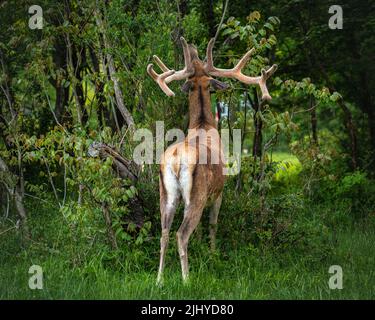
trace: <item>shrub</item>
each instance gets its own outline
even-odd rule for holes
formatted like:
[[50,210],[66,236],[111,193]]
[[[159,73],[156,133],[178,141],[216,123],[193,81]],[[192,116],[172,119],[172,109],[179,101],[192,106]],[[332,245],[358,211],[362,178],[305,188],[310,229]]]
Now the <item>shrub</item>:
[[366,172],[356,171],[355,172],[347,174],[336,184],[335,189],[335,196],[337,201],[342,201],[348,205],[353,216],[363,218],[368,216],[368,214],[374,210],[375,196],[375,189],[374,182],[367,178]]

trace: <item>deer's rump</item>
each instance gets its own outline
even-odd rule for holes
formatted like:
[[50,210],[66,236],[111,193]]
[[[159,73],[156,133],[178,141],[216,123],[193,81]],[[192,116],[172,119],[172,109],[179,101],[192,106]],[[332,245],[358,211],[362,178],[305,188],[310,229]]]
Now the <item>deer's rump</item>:
[[[192,145],[185,141],[180,143],[170,146],[165,152],[162,158],[160,169],[161,186],[169,199],[175,198],[177,194],[181,194],[186,205],[194,198],[202,201],[215,200],[221,192],[223,188],[225,177],[223,174],[223,159],[220,148],[214,146],[210,147],[201,143],[198,146]],[[209,199],[208,195],[211,195]]]

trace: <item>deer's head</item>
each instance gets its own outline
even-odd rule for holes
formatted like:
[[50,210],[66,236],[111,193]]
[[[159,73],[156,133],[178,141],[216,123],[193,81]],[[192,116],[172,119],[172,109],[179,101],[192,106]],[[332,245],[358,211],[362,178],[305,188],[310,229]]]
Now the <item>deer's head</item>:
[[181,36],[181,41],[183,49],[185,65],[183,69],[179,71],[171,70],[154,54],[153,59],[163,72],[159,75],[154,71],[152,63],[148,65],[147,70],[148,74],[155,80],[166,95],[170,96],[174,96],[174,92],[168,87],[169,83],[176,80],[187,80],[182,87],[183,92],[193,91],[200,87],[207,90],[211,87],[216,90],[226,89],[228,85],[215,79],[212,77],[234,78],[246,84],[258,84],[262,93],[262,100],[272,100],[266,85],[267,80],[276,70],[278,65],[274,65],[267,70],[261,69],[261,75],[257,77],[252,77],[244,75],[241,71],[251,57],[255,50],[254,48],[248,51],[240,60],[234,68],[230,69],[224,69],[216,68],[213,64],[212,51],[215,39],[211,39],[207,47],[206,61],[199,60],[197,49],[192,45],[188,45],[185,39]]

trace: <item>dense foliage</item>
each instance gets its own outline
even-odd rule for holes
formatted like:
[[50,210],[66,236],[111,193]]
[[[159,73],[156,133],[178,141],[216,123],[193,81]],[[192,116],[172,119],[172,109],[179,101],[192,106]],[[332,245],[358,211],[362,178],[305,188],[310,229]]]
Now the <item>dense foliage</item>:
[[[373,298],[375,294],[374,256],[372,246],[375,236],[375,107],[374,86],[375,10],[372,1],[341,1],[344,14],[344,30],[331,30],[328,25],[330,1],[268,0],[249,1],[230,0],[225,11],[225,1],[107,0],[37,1],[43,12],[43,29],[30,29],[28,9],[34,2],[25,0],[5,0],[0,5],[0,236],[0,297],[69,298],[154,298],[292,298]],[[182,64],[181,35],[196,45],[203,60],[208,40],[218,32],[214,55],[216,65],[230,68],[251,47],[257,51],[243,72],[257,76],[262,68],[277,63],[279,68],[268,84],[273,99],[268,105],[261,102],[257,88],[230,80],[230,90],[212,94],[212,107],[221,110],[219,128],[241,129],[241,169],[238,175],[229,177],[226,183],[218,230],[218,252],[212,255],[208,252],[206,234],[208,219],[205,215],[191,243],[193,277],[201,284],[200,290],[180,287],[178,260],[171,262],[172,279],[165,291],[154,286],[154,274],[157,266],[160,234],[158,164],[137,166],[137,181],[123,177],[115,170],[116,160],[112,157],[92,157],[88,151],[94,142],[103,142],[126,159],[131,159],[137,143],[132,135],[136,129],[147,128],[155,134],[155,121],[164,121],[165,128],[187,128],[188,114],[187,97],[172,83],[176,98],[168,98],[145,72],[153,54],[163,58],[166,65],[177,70]],[[47,270],[47,292],[31,292],[26,286],[25,274],[31,264],[39,264]],[[347,274],[346,291],[336,292],[327,289],[328,267],[340,263]],[[132,211],[141,203],[144,220],[140,226],[132,220]],[[171,242],[170,255],[177,256],[175,245]],[[122,277],[129,279],[127,285],[120,284]],[[179,226],[181,211],[173,225]],[[104,288],[117,284],[113,291]],[[245,285],[251,281],[254,291]],[[79,289],[73,284],[81,281]]]

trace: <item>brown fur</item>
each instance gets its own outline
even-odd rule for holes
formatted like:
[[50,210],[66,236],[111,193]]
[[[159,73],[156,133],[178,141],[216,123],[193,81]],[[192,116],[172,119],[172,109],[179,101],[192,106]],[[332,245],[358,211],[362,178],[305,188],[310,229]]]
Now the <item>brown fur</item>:
[[[211,249],[215,250],[215,238],[217,219],[220,208],[225,177],[223,173],[224,158],[221,149],[221,144],[215,119],[211,111],[210,88],[210,78],[204,71],[203,64],[198,57],[192,53],[194,70],[194,75],[189,79],[191,83],[189,97],[189,129],[200,129],[204,131],[189,134],[184,141],[170,146],[163,155],[160,167],[160,202],[162,230],[160,264],[158,278],[159,283],[162,279],[162,275],[164,267],[164,260],[169,238],[169,232],[181,194],[185,203],[184,217],[181,225],[177,233],[178,248],[181,260],[182,274],[184,281],[188,276],[188,268],[187,249],[189,238],[197,226],[201,218],[203,210],[207,205],[211,205],[210,220],[210,233]],[[207,163],[198,163],[200,151],[207,152]],[[211,152],[219,158],[218,164],[211,164]],[[178,180],[178,186],[184,190],[175,195],[173,187]],[[210,129],[213,134],[206,140],[203,133],[207,133]],[[186,165],[186,158],[192,159]],[[168,194],[168,187],[171,191]]]
[[[160,202],[162,230],[160,260],[158,282],[162,280],[165,254],[169,239],[169,232],[177,206],[180,200],[181,194],[185,204],[185,208],[183,221],[177,233],[177,239],[181,262],[183,279],[187,280],[188,274],[187,247],[190,236],[197,226],[201,218],[202,212],[205,206],[211,205],[210,218],[210,234],[211,248],[215,249],[215,238],[218,214],[220,209],[224,182],[223,170],[224,166],[224,159],[214,117],[211,111],[210,86],[220,90],[225,89],[227,85],[209,76],[237,79],[241,83],[258,85],[262,93],[262,100],[272,100],[265,83],[277,68],[275,64],[267,70],[262,69],[260,76],[253,77],[242,74],[242,70],[256,49],[252,48],[244,55],[232,69],[222,69],[214,67],[212,51],[216,38],[212,38],[208,44],[205,64],[199,59],[197,50],[194,46],[188,45],[185,39],[180,37],[184,55],[185,67],[177,72],[166,67],[158,57],[154,56],[155,61],[163,72],[158,75],[153,69],[153,64],[147,65],[147,71],[167,96],[174,96],[174,92],[168,87],[168,83],[179,80],[188,79],[182,87],[183,92],[189,91],[189,129],[200,129],[200,132],[190,132],[185,141],[170,146],[163,155],[160,170]],[[207,153],[207,163],[198,162],[202,153]],[[205,137],[208,133],[212,134],[206,140]]]

